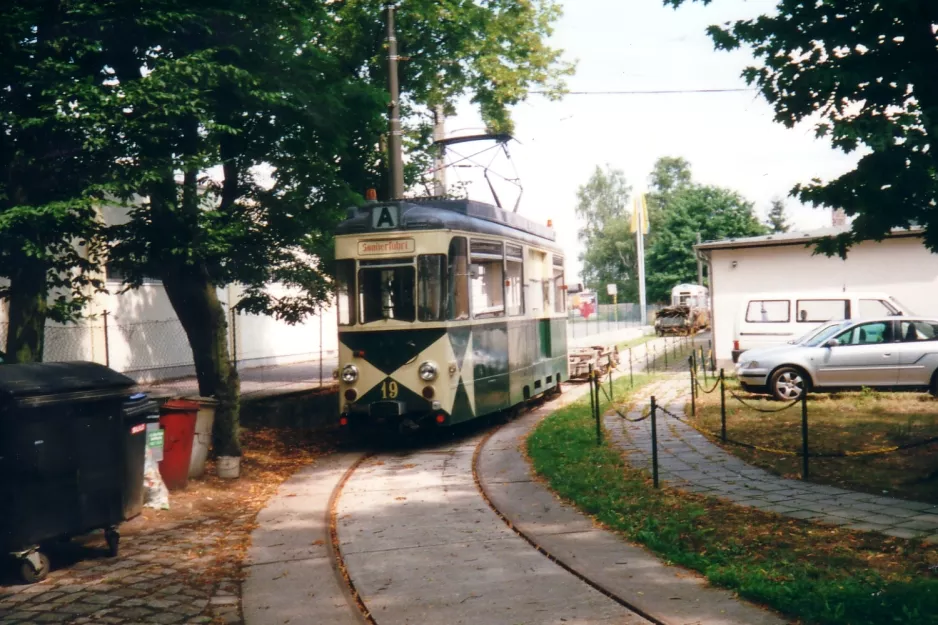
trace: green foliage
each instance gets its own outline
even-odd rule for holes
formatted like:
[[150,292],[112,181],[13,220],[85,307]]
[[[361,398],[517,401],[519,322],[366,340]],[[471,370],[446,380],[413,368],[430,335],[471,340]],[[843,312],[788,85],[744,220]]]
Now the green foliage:
[[[743,598],[765,604],[798,621],[828,625],[878,625],[882,623],[938,623],[938,582],[928,573],[929,560],[915,544],[899,545],[889,538],[814,525],[666,489],[654,490],[648,475],[632,467],[609,443],[597,446],[588,399],[583,399],[546,417],[528,438],[526,448],[536,472],[545,478],[552,490],[606,527],[623,534],[626,539],[642,543],[666,561],[698,571],[713,584],[733,590]],[[616,398],[628,396],[627,379],[617,380]],[[651,380],[641,376],[640,385]]]
[[[925,229],[925,244],[938,253],[938,85],[934,74],[938,61],[938,4],[931,0],[850,0],[809,2],[779,0],[774,11],[754,19],[737,21],[708,29],[717,49],[730,50],[747,45],[762,63],[744,70],[746,81],[757,86],[775,110],[776,120],[790,127],[807,119],[815,124],[817,136],[828,137],[834,145],[850,153],[863,147],[857,167],[829,183],[816,179],[793,190],[802,201],[818,206],[841,208],[856,218],[849,233],[821,242],[821,252],[844,255],[857,240],[882,239],[892,228],[919,225]],[[665,4],[680,6],[686,0],[665,0]]]
[[[8,349],[17,360],[41,359],[42,328],[46,318],[61,322],[77,319],[90,294],[104,286],[95,276],[100,260],[100,236],[94,207],[95,189],[88,183],[106,167],[106,161],[85,152],[86,142],[72,120],[82,112],[81,103],[62,100],[62,90],[82,77],[82,67],[94,56],[57,2],[39,1],[31,3],[4,3],[0,8],[0,277],[6,280],[0,288],[0,299],[9,301],[12,326],[8,335]],[[39,331],[26,332],[20,321],[26,319]]]
[[780,199],[772,200],[770,211],[769,211],[766,225],[771,233],[785,233],[789,231],[791,226],[787,221],[786,210],[784,202]]
[[659,231],[646,256],[648,301],[669,301],[671,289],[680,283],[697,281],[697,264],[693,248],[699,232],[703,241],[761,235],[767,231],[754,215],[752,203],[747,201],[736,192],[717,187],[690,185],[674,192],[664,206]]
[[619,302],[636,301],[638,294],[635,243],[635,235],[630,233],[631,212],[629,206],[631,190],[622,172],[607,166],[605,171],[597,167],[587,183],[578,188],[576,214],[585,223],[577,235],[585,248],[579,257],[583,264],[582,273],[585,285],[597,292],[601,302],[611,302],[612,298],[606,292],[606,284],[617,284]]

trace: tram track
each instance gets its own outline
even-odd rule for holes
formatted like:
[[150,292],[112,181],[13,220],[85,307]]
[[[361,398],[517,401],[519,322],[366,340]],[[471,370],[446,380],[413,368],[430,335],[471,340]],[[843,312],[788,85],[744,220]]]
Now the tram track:
[[[485,445],[506,423],[489,428],[487,432],[474,434],[466,441],[431,450],[416,450],[401,457],[391,452],[365,453],[346,472],[333,491],[328,506],[329,549],[335,574],[344,591],[349,607],[354,611],[359,622],[371,625],[386,625],[401,621],[377,615],[368,602],[369,596],[357,586],[355,573],[347,560],[343,550],[339,518],[341,498],[347,486],[365,466],[373,466],[389,462],[394,459],[406,461],[405,466],[411,463],[415,456],[434,456],[455,454],[458,448],[468,442],[473,445],[469,469],[474,494],[487,511],[496,517],[501,525],[511,531],[511,535],[523,539],[526,549],[539,554],[549,566],[559,567],[571,580],[578,580],[622,609],[630,612],[632,618],[610,620],[606,615],[594,620],[589,618],[575,622],[605,622],[654,623],[659,625],[663,623],[633,606],[626,600],[605,589],[602,585],[579,573],[517,528],[495,505],[486,493],[479,472],[479,458]],[[528,414],[544,405],[539,401],[537,405],[528,407],[522,414]],[[505,540],[496,531],[492,533],[484,539]],[[476,597],[470,593],[460,601],[470,600]],[[558,586],[567,586],[569,582],[555,583]],[[441,622],[429,617],[426,622]],[[506,622],[532,622],[511,620]]]
[[[397,618],[402,613],[386,595],[394,593],[393,573],[381,572],[390,578],[376,589],[374,582],[374,571],[366,571],[364,583],[360,585],[355,573],[363,573],[362,556],[371,553],[373,557],[388,561],[405,552],[415,552],[421,549],[438,550],[449,545],[445,537],[433,536],[434,540],[422,541],[409,534],[403,544],[391,543],[382,549],[375,548],[370,552],[360,549],[350,555],[358,561],[350,563],[343,549],[343,537],[354,542],[355,538],[351,528],[346,530],[350,534],[345,536],[339,519],[352,515],[355,511],[340,511],[343,495],[351,482],[362,479],[362,469],[366,466],[373,470],[387,464],[421,472],[414,484],[394,499],[405,500],[428,488],[428,471],[432,464],[427,458],[465,454],[467,443],[472,445],[471,458],[466,466],[462,465],[463,477],[471,480],[475,502],[468,499],[459,503],[462,508],[478,510],[476,503],[484,505],[486,511],[496,519],[502,530],[489,526],[488,535],[468,539],[469,547],[490,542],[506,541],[506,534],[522,541],[525,549],[538,557],[548,567],[555,567],[567,581],[562,581],[556,573],[548,573],[551,585],[556,588],[569,587],[571,583],[584,585],[579,592],[583,594],[594,593],[615,606],[614,611],[609,605],[596,607],[597,599],[592,597],[589,607],[594,609],[595,618],[587,616],[572,621],[582,623],[651,623],[665,625],[669,622],[660,619],[604,583],[579,570],[567,557],[557,555],[538,542],[536,538],[515,525],[509,517],[500,510],[486,489],[480,466],[480,458],[491,438],[513,421],[489,427],[485,432],[472,433],[451,443],[429,449],[417,448],[404,453],[387,451],[365,453],[350,466],[332,492],[328,506],[329,549],[333,569],[350,609],[354,612],[358,621],[372,625],[388,625],[401,622],[410,622],[410,618]],[[458,621],[433,615],[438,602],[434,596],[427,601],[424,622],[476,622],[470,617],[464,621]],[[539,401],[524,407],[520,419],[540,409],[551,410],[557,407],[554,401],[546,402]],[[504,562],[497,562],[497,569],[510,568],[513,564],[507,548],[499,546],[499,550],[504,556]],[[458,604],[465,606],[479,597],[466,590],[466,596],[458,600]],[[423,527],[419,521],[414,524],[415,531],[428,530],[428,537],[439,529],[431,526]],[[527,619],[518,620],[514,617],[503,622],[555,622],[550,620]],[[435,503],[441,510],[455,502],[447,500]],[[614,377],[628,376],[628,371],[615,370]],[[571,400],[585,394],[586,389],[582,387]],[[401,562],[413,564],[414,558],[401,558]],[[545,565],[532,567],[543,573]],[[444,462],[438,469],[445,471],[448,463]],[[427,572],[426,577],[433,578],[437,574]],[[432,594],[436,591],[428,586],[427,593]],[[458,517],[460,510],[456,507],[454,518]],[[484,622],[502,622],[495,618]],[[400,473],[395,473],[394,478],[399,481]],[[367,493],[358,492],[359,499]],[[401,519],[397,516],[394,521],[399,524]],[[448,490],[444,484],[441,492]],[[658,343],[660,339],[649,343]]]

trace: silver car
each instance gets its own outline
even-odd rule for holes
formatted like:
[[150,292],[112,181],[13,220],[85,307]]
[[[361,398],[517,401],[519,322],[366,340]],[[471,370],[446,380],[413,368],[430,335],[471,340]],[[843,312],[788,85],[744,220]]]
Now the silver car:
[[876,319],[852,320],[829,324],[799,344],[747,351],[741,354],[736,370],[742,389],[753,392],[770,392],[776,399],[787,401],[797,399],[806,391],[858,388],[899,388],[909,390],[927,390],[938,397],[938,320],[914,317],[885,317]]

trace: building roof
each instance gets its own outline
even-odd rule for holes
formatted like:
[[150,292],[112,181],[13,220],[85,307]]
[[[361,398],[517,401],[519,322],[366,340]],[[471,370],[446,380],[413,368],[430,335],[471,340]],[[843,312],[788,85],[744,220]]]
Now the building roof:
[[[805,231],[796,231],[760,236],[735,238],[704,242],[693,246],[698,250],[730,249],[764,247],[805,244],[828,237],[835,236],[849,232],[852,228],[848,225]],[[906,229],[893,229],[886,238],[903,237],[918,237],[923,235],[922,228],[917,227]]]

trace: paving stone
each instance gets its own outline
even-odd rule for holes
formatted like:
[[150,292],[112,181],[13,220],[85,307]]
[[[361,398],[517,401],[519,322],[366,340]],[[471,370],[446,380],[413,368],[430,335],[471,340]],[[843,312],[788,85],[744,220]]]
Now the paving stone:
[[924,532],[905,528],[891,527],[883,530],[883,533],[890,536],[907,539],[912,539],[923,536]]
[[914,530],[924,532],[932,532],[938,530],[938,519],[934,520],[909,520],[897,525],[898,528]]
[[858,522],[853,522],[845,526],[849,529],[870,532],[879,532],[881,533],[885,530],[890,528],[892,526],[875,523],[865,522],[856,523]]

